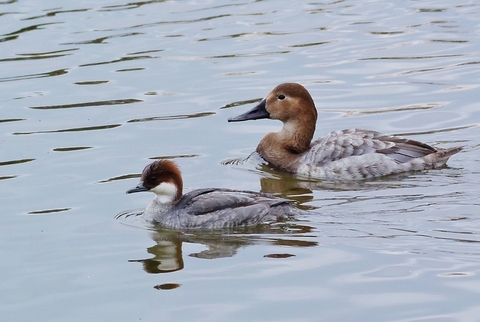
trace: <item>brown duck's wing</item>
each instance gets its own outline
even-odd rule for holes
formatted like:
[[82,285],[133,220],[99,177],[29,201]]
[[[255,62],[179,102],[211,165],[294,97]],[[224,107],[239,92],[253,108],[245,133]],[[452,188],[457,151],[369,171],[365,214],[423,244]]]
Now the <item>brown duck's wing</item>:
[[334,131],[329,133],[313,142],[308,153],[304,157],[304,162],[314,164],[318,166],[322,166],[335,161],[353,156],[369,154],[392,147],[394,143],[387,140],[379,140],[378,137],[386,137],[378,132],[369,130],[355,129],[346,129],[348,130]]
[[388,143],[393,143],[390,147],[377,150],[374,152],[384,154],[394,160],[398,163],[405,163],[410,161],[416,158],[421,158],[433,153],[435,153],[438,151],[434,147],[418,141],[398,137],[383,135],[376,138],[377,140]]
[[316,161],[315,163],[320,166],[348,157],[364,155],[371,153],[378,153],[383,154],[391,158],[398,163],[405,163],[410,161],[415,158],[420,158],[439,151],[433,147],[421,142],[413,140],[382,134],[375,131],[359,129],[347,129],[349,130],[336,131],[329,133],[312,144],[311,149],[306,157]]

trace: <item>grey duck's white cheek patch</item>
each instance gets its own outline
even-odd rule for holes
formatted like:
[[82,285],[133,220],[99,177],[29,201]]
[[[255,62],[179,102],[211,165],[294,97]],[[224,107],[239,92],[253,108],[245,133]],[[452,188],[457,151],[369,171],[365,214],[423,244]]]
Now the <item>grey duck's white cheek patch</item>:
[[162,183],[151,189],[149,191],[154,192],[157,196],[158,201],[162,203],[168,203],[172,202],[177,194],[178,189],[177,188],[175,184],[168,182],[162,182]]

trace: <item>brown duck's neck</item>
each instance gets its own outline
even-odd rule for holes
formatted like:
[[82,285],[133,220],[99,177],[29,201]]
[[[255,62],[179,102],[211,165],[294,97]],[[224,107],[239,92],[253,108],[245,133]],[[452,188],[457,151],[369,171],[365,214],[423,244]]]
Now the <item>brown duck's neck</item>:
[[299,141],[289,140],[285,140],[279,133],[270,133],[265,136],[257,147],[257,151],[261,156],[264,159],[273,165],[288,171],[294,171],[291,168],[298,159],[300,155],[304,153],[310,146],[310,139],[308,142],[308,146],[304,141],[303,144],[299,144]]
[[286,150],[292,153],[297,154],[305,152],[310,146],[315,130],[315,123],[307,122],[307,120],[299,120],[295,122],[289,122],[285,123],[281,131],[275,134],[277,135],[276,138]]

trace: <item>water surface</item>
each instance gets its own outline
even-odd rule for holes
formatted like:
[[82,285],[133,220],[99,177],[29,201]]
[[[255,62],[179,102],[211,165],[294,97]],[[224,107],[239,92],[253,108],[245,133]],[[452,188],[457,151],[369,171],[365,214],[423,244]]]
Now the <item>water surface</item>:
[[[480,105],[478,101],[480,64],[480,5],[475,1],[292,1],[146,1],[142,2],[94,1],[13,1],[0,1],[0,136],[0,240],[2,244],[0,320],[5,321],[88,321],[106,320],[125,321],[220,320],[243,321],[477,321],[480,314],[479,192]],[[265,133],[280,128],[280,123],[267,120],[229,124],[226,119],[244,112],[281,82],[300,82],[311,92],[319,112],[316,137],[332,130],[356,127],[403,135],[442,147],[465,145],[465,151],[453,157],[446,168],[351,184],[331,184],[300,180],[254,163],[238,164],[230,161],[248,157]],[[144,166],[156,158],[174,158],[182,168],[186,188],[223,187],[264,191],[295,200],[312,214],[296,221],[264,229],[217,233],[179,232],[152,228],[135,216],[115,218],[119,213],[142,208],[153,198],[150,194],[125,195],[125,191],[135,185]]]

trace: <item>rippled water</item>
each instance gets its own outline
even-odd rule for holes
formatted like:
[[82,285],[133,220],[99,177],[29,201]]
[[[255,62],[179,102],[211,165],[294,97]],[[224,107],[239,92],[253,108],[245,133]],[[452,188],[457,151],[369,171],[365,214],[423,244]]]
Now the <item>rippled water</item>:
[[[480,4],[476,1],[268,1],[146,1],[142,2],[94,1],[9,1],[0,1],[0,193],[0,240],[2,244],[0,320],[5,321],[95,321],[99,320],[132,321],[209,320],[256,321],[478,321],[480,280],[479,164],[480,130]],[[314,97],[319,113],[316,137],[334,129],[354,127],[404,135],[439,146],[465,145],[465,151],[451,159],[447,168],[346,185],[302,181],[253,163],[238,165],[231,161],[247,157],[266,132],[280,128],[278,123],[267,120],[228,125],[227,118],[244,112],[277,85],[286,81],[303,83]],[[299,201],[300,207],[311,210],[311,216],[268,228],[218,233],[176,232],[150,226],[128,210],[145,207],[152,195],[125,195],[125,191],[135,185],[145,164],[158,157],[174,158],[181,165],[187,189],[215,186],[265,191]]]

